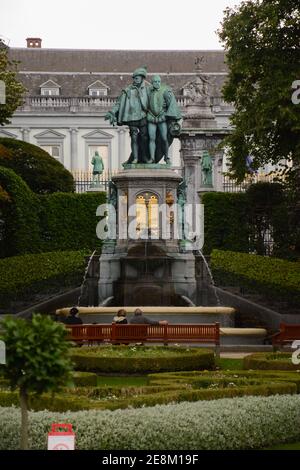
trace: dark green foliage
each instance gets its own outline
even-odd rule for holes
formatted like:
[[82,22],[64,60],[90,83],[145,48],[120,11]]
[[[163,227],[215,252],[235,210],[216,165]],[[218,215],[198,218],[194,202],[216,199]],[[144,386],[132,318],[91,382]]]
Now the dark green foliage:
[[248,251],[248,244],[249,228],[247,223],[248,205],[247,196],[243,193],[207,193],[203,195],[202,201],[205,207],[205,238],[204,253],[209,254],[213,248],[218,248],[240,251]]
[[11,301],[20,300],[24,300],[32,297],[35,293],[44,294],[60,290],[63,288],[71,286],[78,286],[81,282],[84,271],[85,263],[85,252],[81,251],[65,251],[35,254],[29,254],[21,256],[7,258],[0,260],[0,303],[1,307],[8,307]]
[[27,185],[13,170],[6,168],[0,166],[0,185],[7,196],[6,201],[2,200],[0,217],[5,221],[3,237],[0,241],[0,257],[9,256],[16,254],[21,254],[25,252],[29,253],[38,251],[40,247],[40,234],[38,214],[39,208],[38,199],[36,195],[31,191]]
[[69,354],[70,343],[66,339],[67,331],[63,325],[53,321],[47,316],[42,316],[36,313],[30,321],[18,318],[6,317],[1,323],[1,339],[5,342],[6,350],[6,365],[2,366],[4,371],[4,375],[10,382],[11,387],[33,392],[39,393],[58,390],[62,385],[66,385],[71,379],[72,365]]
[[23,104],[23,96],[26,90],[22,84],[17,80],[17,65],[18,65],[16,61],[10,61],[8,58],[8,47],[4,46],[5,45],[0,41],[0,80],[4,81],[5,85],[6,96],[6,100],[5,104],[0,104],[0,125],[8,124],[14,112],[19,106]]
[[73,177],[69,171],[59,162],[52,157],[45,151],[39,147],[19,140],[8,138],[0,138],[0,165],[7,167],[15,171],[28,185],[33,192],[41,194],[57,192],[74,192],[74,182]]
[[[299,370],[299,364],[293,364],[292,361],[291,353],[282,353],[279,352],[275,353],[257,353],[244,357],[244,368],[247,369],[272,370],[288,371],[295,370]],[[300,388],[300,377],[299,379],[298,388]]]
[[117,357],[113,354],[109,358],[101,346],[100,348],[76,349],[72,351],[72,360],[74,361],[76,369],[82,370],[102,372],[143,373],[151,371],[181,370],[210,369],[214,366],[214,352],[201,349],[191,349],[189,350],[177,348],[176,349],[169,347],[170,355],[165,354],[160,357],[159,353],[153,357],[144,357],[137,352],[129,358],[124,348],[124,355],[118,356]]
[[233,9],[227,8],[219,35],[225,47],[229,73],[223,92],[225,100],[234,104],[235,110],[231,118],[233,130],[224,143],[230,148],[231,171],[237,179],[243,180],[246,170],[245,159],[250,153],[254,158],[253,168],[257,168],[269,162],[276,163],[283,159],[287,159],[299,165],[300,157],[300,120],[299,105],[292,102],[293,82],[299,79],[300,50],[299,45],[300,30],[299,21],[299,3],[292,0],[251,0],[243,2]]
[[76,250],[86,248],[93,250],[101,247],[101,242],[96,235],[96,226],[100,219],[96,215],[96,210],[99,205],[106,202],[106,193],[92,193],[76,194],[56,193],[50,195],[40,196],[40,219],[42,246],[42,251],[59,250]]
[[79,387],[86,386],[84,387],[91,386],[96,386],[97,384],[97,374],[89,372],[85,372],[75,371],[72,375],[72,381],[74,382],[75,386]]
[[[279,257],[291,259],[299,259],[300,255],[300,206],[295,205],[295,201],[291,197],[291,193],[278,183],[268,183],[260,182],[250,186],[245,193],[207,193],[202,197],[205,208],[205,238],[204,253],[209,254],[213,248],[243,252],[250,252],[262,255],[271,254]],[[265,239],[273,238],[272,245],[265,244]]]
[[228,251],[214,250],[211,255],[211,265],[216,281],[222,285],[230,286],[234,285],[259,292],[269,298],[277,298],[281,300],[285,300],[292,304],[297,305],[300,301],[300,263],[287,261],[281,259]]

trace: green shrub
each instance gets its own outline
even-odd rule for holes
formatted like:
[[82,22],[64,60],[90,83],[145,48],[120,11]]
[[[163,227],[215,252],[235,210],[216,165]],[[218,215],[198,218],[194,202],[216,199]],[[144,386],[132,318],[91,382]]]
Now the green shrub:
[[[43,411],[30,413],[30,424],[29,433],[31,450],[46,449],[46,437],[53,422],[72,422],[76,435],[76,448],[81,450],[220,450],[255,449],[286,442],[292,442],[300,439],[300,428],[296,425],[300,418],[300,396],[253,397],[222,399],[214,401],[172,404],[146,408],[109,411],[99,411],[95,410],[76,412],[59,413]],[[20,410],[11,408],[0,408],[0,450],[14,450],[19,448]]]
[[40,196],[40,218],[42,251],[63,250],[76,250],[85,248],[94,249],[101,246],[101,242],[96,235],[96,226],[100,219],[96,215],[96,210],[99,205],[105,203],[107,194],[103,193],[89,193],[77,194],[57,193],[49,195]]
[[205,243],[203,250],[207,255],[215,248],[227,250],[244,251],[248,252],[248,236],[249,228],[246,222],[248,210],[247,198],[245,193],[207,193],[202,196],[202,203],[204,204],[205,216],[205,223],[204,227]]
[[[53,411],[72,411],[94,409],[107,409],[114,410],[118,409],[148,407],[160,404],[177,403],[185,401],[190,402],[201,400],[213,400],[228,397],[255,395],[266,396],[278,394],[297,394],[297,387],[292,378],[285,380],[272,377],[261,379],[259,377],[245,376],[238,378],[234,375],[222,377],[215,375],[211,377],[207,374],[200,375],[199,371],[197,376],[193,377],[185,376],[182,381],[177,376],[164,380],[154,380],[152,385],[140,387],[78,387],[74,389],[66,389],[63,394],[59,393],[54,395],[45,394],[37,396],[32,394],[29,401],[31,409],[38,411],[46,409]],[[14,391],[0,390],[0,406],[18,405],[18,398]]]
[[244,357],[244,368],[247,369],[272,370],[300,370],[300,365],[292,364],[292,358],[290,353],[257,353]]
[[77,371],[73,372],[73,378],[72,376],[75,385],[79,387],[80,386],[96,386],[97,384],[97,376],[95,373],[85,372],[84,372]]
[[0,260],[0,303],[1,307],[8,307],[11,301],[30,299],[35,293],[45,294],[68,287],[80,285],[85,266],[85,253],[81,251],[59,251],[50,253],[30,254],[8,258]]
[[[72,358],[75,364],[75,368],[81,370],[88,370],[100,372],[111,372],[138,373],[153,371],[180,370],[211,369],[214,365],[214,355],[213,351],[202,349],[169,348],[136,348],[135,352],[132,348],[120,348],[119,346],[110,348],[96,347],[76,349],[72,352]],[[152,356],[144,352],[148,349],[152,352]],[[135,353],[128,355],[130,349]],[[162,355],[160,351],[164,351]]]
[[37,196],[32,192],[24,181],[12,170],[0,166],[0,186],[7,196],[6,201],[1,203],[0,210],[0,216],[4,221],[4,232],[2,237],[0,237],[0,257],[6,257],[27,252],[31,253],[39,250],[40,244],[40,233],[38,213],[39,207]]
[[286,300],[292,303],[297,304],[300,300],[300,263],[292,262],[280,259],[260,256],[256,255],[227,251],[213,250],[211,257],[211,264],[215,279],[219,283],[223,285],[237,285],[241,287],[259,292],[269,297],[276,297],[282,300]]
[[8,138],[0,138],[0,165],[12,169],[26,182],[33,192],[42,194],[56,192],[74,192],[74,181],[70,172],[59,162],[45,151],[39,147],[19,140]]

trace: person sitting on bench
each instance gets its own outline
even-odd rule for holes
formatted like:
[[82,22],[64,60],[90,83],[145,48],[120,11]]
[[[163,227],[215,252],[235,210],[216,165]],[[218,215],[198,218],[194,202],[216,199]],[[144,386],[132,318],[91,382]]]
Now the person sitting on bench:
[[141,324],[160,325],[167,324],[168,322],[164,320],[158,321],[152,320],[144,316],[142,310],[139,308],[137,308],[134,312],[134,316],[131,318],[130,323],[131,324]]
[[128,322],[126,316],[126,310],[124,309],[119,309],[116,316],[113,318],[113,322],[117,323],[118,324],[127,324]]
[[72,307],[69,312],[69,315],[65,318],[64,323],[67,324],[72,325],[76,325],[83,324],[83,323],[82,319],[78,317],[78,315],[79,311],[77,307]]

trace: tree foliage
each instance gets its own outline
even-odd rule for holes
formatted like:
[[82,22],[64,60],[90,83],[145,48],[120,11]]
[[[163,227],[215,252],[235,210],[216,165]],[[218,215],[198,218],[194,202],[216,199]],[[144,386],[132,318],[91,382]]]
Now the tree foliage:
[[269,162],[276,164],[283,158],[298,164],[300,160],[300,104],[292,103],[293,83],[300,78],[300,20],[300,3],[293,0],[249,0],[234,8],[225,10],[225,15],[219,35],[226,49],[229,77],[223,89],[225,101],[233,103],[235,110],[231,118],[233,132],[225,141],[229,148],[232,175],[240,181],[244,178],[247,169],[245,163],[247,155],[253,156],[253,169],[257,168]]
[[28,448],[28,392],[41,393],[49,391],[55,392],[68,383],[71,379],[72,363],[68,351],[71,343],[66,340],[67,332],[63,325],[55,322],[49,317],[35,314],[30,322],[20,318],[16,319],[12,317],[8,317],[4,319],[1,325],[2,332],[1,339],[5,342],[6,350],[6,364],[4,367],[4,376],[9,379],[11,387],[19,389],[22,415],[22,448]]
[[23,102],[23,96],[26,90],[22,84],[17,80],[17,61],[10,61],[8,57],[8,49],[0,40],[0,78],[5,84],[6,97],[6,101],[4,104],[0,104],[0,125],[4,125],[10,123],[10,119],[14,112]]
[[27,184],[33,192],[43,194],[57,192],[74,192],[74,180],[72,175],[62,164],[52,157],[44,150],[37,146],[26,142],[10,138],[0,138],[0,165],[14,170]]

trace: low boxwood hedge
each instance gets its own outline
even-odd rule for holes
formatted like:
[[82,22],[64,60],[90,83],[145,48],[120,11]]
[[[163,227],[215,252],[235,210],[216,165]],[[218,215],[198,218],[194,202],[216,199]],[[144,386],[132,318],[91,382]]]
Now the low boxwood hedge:
[[247,369],[273,370],[300,370],[300,365],[292,364],[292,357],[291,353],[286,353],[278,352],[276,353],[257,353],[249,355],[244,358],[244,368]]
[[211,264],[215,280],[218,284],[225,285],[236,285],[262,294],[271,298],[275,297],[281,300],[285,300],[292,304],[299,304],[300,300],[300,262],[292,262],[276,258],[229,251],[213,250],[211,257]]
[[72,359],[75,364],[75,368],[79,370],[103,372],[108,373],[114,372],[127,373],[142,373],[160,371],[181,370],[210,369],[214,367],[214,352],[210,350],[194,348],[190,349],[179,347],[169,347],[165,348],[159,347],[155,347],[147,348],[143,347],[131,348],[119,346],[110,347],[94,347],[78,349],[78,347],[71,352]]
[[[32,450],[47,449],[47,435],[53,422],[71,422],[76,435],[76,449],[82,450],[219,450],[258,449],[281,443],[300,441],[300,427],[296,425],[300,419],[300,396],[278,396],[268,397],[248,397],[215,400],[217,401],[171,404],[145,408],[110,411],[89,410],[77,412],[57,413],[45,411],[41,412],[30,412],[29,417],[29,445]],[[0,409],[0,450],[19,450],[20,440],[20,410],[10,407]]]
[[73,378],[74,385],[79,387],[86,386],[95,386],[97,385],[97,381],[98,379],[97,374],[89,372],[84,372],[76,371],[71,375],[73,375],[72,380]]
[[[205,372],[196,371],[189,373],[162,373],[149,375],[149,385],[137,387],[108,386],[86,387],[66,388],[63,392],[53,395],[48,394],[38,395],[30,395],[30,408],[36,411],[46,409],[53,411],[70,411],[94,409],[108,409],[113,410],[117,409],[147,407],[159,404],[178,403],[184,401],[213,400],[228,397],[255,395],[267,396],[278,394],[296,394],[300,388],[300,378],[296,373],[290,373],[286,378],[282,373],[277,375],[267,374],[263,378],[256,374],[251,374],[250,371],[228,373],[203,371]],[[3,389],[0,392],[0,406],[18,405],[19,400],[17,392]]]
[[0,304],[2,308],[9,307],[11,301],[24,300],[31,298],[33,294],[46,294],[55,291],[59,291],[66,287],[77,286],[81,283],[85,267],[85,258],[86,252],[82,251],[60,251],[55,252],[32,254],[0,259]]

